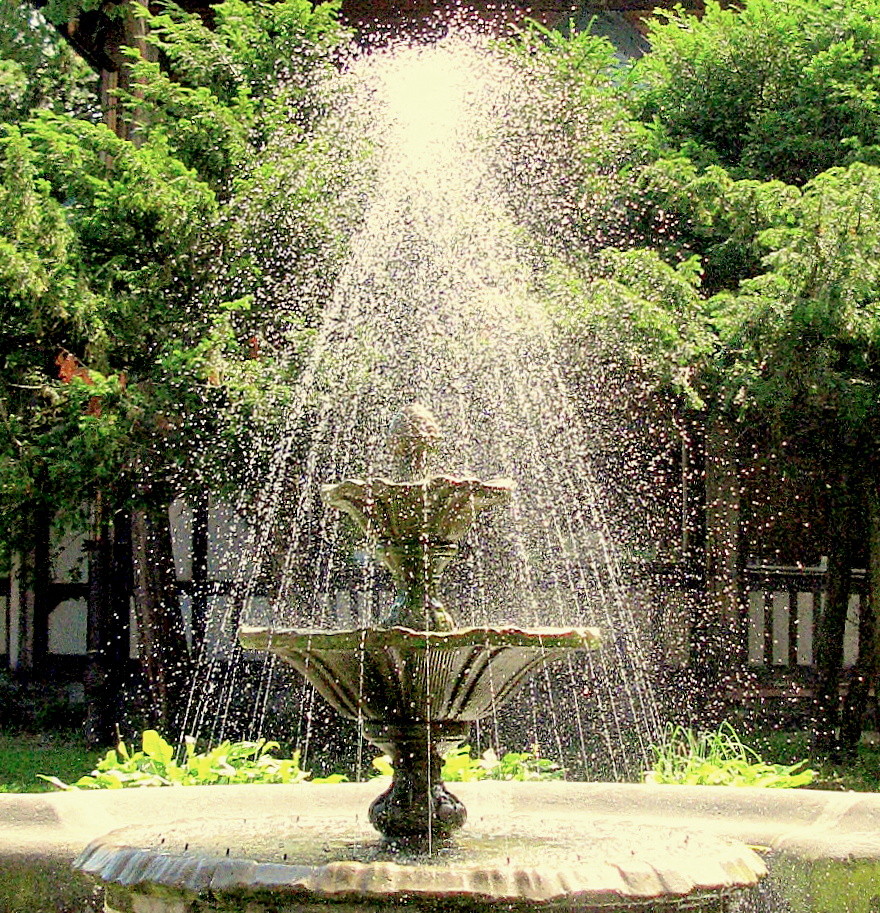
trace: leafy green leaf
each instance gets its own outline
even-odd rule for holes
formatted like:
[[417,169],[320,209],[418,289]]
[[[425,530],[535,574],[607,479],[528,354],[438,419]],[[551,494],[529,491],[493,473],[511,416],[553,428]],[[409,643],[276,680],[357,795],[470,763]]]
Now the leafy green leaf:
[[663,742],[651,747],[655,759],[653,768],[645,773],[645,782],[660,784],[730,786],[752,786],[768,788],[794,788],[807,785],[814,779],[816,773],[803,762],[792,765],[769,764],[761,760],[755,751],[743,744],[730,723],[723,723],[716,731],[698,733],[686,727],[672,726],[668,728]]

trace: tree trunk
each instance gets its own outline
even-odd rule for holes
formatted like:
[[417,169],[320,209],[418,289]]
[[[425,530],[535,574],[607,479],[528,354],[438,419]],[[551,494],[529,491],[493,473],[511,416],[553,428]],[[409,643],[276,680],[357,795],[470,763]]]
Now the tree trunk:
[[740,559],[740,483],[738,469],[736,428],[724,416],[714,415],[709,418],[706,430],[705,459],[705,517],[706,604],[704,614],[693,627],[692,661],[698,674],[703,706],[701,713],[703,724],[710,725],[726,715],[728,698],[738,682],[743,665],[744,640]]
[[182,616],[173,555],[168,511],[167,507],[157,511],[135,510],[132,515],[132,543],[135,580],[135,610],[137,619],[139,654],[149,693],[150,714],[153,722],[171,741],[177,737],[176,727],[184,709],[191,680],[192,665]]
[[51,517],[43,506],[37,506],[25,514],[23,521],[24,532],[21,538],[30,541],[30,547],[13,555],[10,577],[9,620],[9,667],[23,678],[29,678],[45,672],[48,653],[48,625],[49,613],[48,596],[52,573],[50,554]]
[[114,667],[122,671],[123,679],[127,677],[131,654],[131,618],[133,587],[133,557],[131,523],[131,512],[121,511],[114,516],[111,573],[112,586],[111,595],[113,624],[111,641],[108,647],[108,652]]
[[11,564],[10,583],[8,639],[9,643],[9,668],[20,677],[27,677],[32,669],[34,613],[34,596],[31,584],[32,552],[14,552]]
[[858,656],[847,697],[844,703],[841,725],[841,747],[847,755],[854,756],[860,739],[870,691],[877,687],[880,670],[880,592],[880,494],[875,483],[868,482],[865,496],[868,518],[868,535],[869,547],[867,596],[862,602],[859,625],[859,645]]
[[111,526],[99,501],[97,505],[93,538],[88,544],[88,606],[87,645],[88,663],[85,680],[87,712],[85,728],[87,744],[93,749],[115,746],[119,738],[118,728],[122,718],[122,691],[127,671],[129,636],[129,608],[131,589],[131,549],[127,515],[119,515]]
[[843,475],[832,493],[829,528],[827,582],[825,603],[815,628],[817,680],[814,707],[812,745],[814,757],[837,757],[840,746],[837,732],[840,719],[840,688],[843,658],[845,624],[849,606],[853,545],[852,531],[855,518],[852,501],[852,487],[849,478]]

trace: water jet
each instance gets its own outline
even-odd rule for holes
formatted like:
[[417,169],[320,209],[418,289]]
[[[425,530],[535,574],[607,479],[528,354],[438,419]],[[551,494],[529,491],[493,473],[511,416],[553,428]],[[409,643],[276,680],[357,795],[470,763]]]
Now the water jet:
[[[395,779],[365,817],[362,809],[377,791],[373,783],[348,785],[321,802],[322,786],[304,790],[286,814],[211,815],[166,825],[126,828],[91,843],[77,864],[108,886],[108,909],[162,913],[228,908],[258,911],[361,905],[524,909],[536,905],[586,911],[734,910],[739,892],[764,876],[764,864],[747,846],[667,825],[630,824],[592,812],[588,803],[567,810],[497,786],[458,790],[469,803],[470,815],[439,779],[442,748],[463,740],[471,723],[491,716],[529,674],[560,658],[581,654],[596,690],[603,689],[614,732],[604,740],[638,741],[642,752],[658,725],[638,634],[607,525],[602,498],[586,464],[570,471],[586,435],[560,375],[544,306],[531,297],[532,279],[511,214],[499,201],[497,160],[482,154],[509,102],[508,72],[496,57],[417,49],[402,51],[411,72],[400,74],[394,55],[378,58],[367,79],[369,93],[388,90],[387,133],[376,140],[386,152],[371,209],[316,337],[289,425],[308,426],[308,453],[298,462],[289,441],[266,441],[274,460],[256,549],[242,551],[241,595],[228,617],[257,604],[261,571],[278,555],[276,530],[288,531],[282,583],[264,603],[289,607],[289,593],[312,588],[296,577],[301,565],[319,553],[322,579],[338,567],[324,536],[312,552],[302,544],[317,525],[323,534],[340,512],[353,520],[393,579],[395,594],[376,623],[366,610],[351,627],[329,625],[318,611],[303,625],[267,624],[241,629],[241,641],[290,663],[341,715],[357,720],[364,735],[394,759]],[[440,579],[460,550],[473,520],[510,499],[517,533],[490,600],[458,624],[440,594]],[[469,469],[432,475],[428,457],[438,438],[436,423],[424,409],[409,408],[395,424],[392,472],[377,451],[374,414],[406,394],[437,404],[454,444],[448,465]],[[582,666],[567,671],[574,702],[591,703]],[[333,521],[315,523],[318,479],[343,479],[320,490]],[[503,75],[480,97],[474,87],[482,67]],[[556,707],[533,700],[532,713],[556,724]],[[426,107],[422,85],[435,90],[442,76],[453,79]],[[595,647],[594,617],[602,619],[606,653]],[[499,468],[522,485],[487,477]],[[291,476],[305,481],[291,495]],[[579,624],[544,628],[543,621]],[[629,623],[605,623],[611,613]],[[510,622],[526,616],[535,627]]]

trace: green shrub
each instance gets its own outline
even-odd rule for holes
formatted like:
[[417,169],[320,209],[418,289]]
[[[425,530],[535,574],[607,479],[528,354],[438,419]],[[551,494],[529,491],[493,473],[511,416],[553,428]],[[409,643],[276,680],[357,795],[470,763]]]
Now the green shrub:
[[679,726],[668,727],[663,743],[651,746],[655,760],[653,768],[645,774],[645,782],[661,784],[732,786],[749,786],[779,788],[790,788],[808,785],[814,779],[815,771],[805,767],[806,761],[788,765],[765,763],[754,750],[744,745],[730,724],[724,722],[716,731],[696,734],[692,729]]
[[[264,740],[233,742],[226,741],[205,752],[197,752],[195,738],[186,737],[183,757],[178,761],[174,747],[153,730],[145,730],[142,735],[142,750],[132,753],[123,742],[107,752],[90,775],[84,776],[70,785],[53,776],[38,775],[59,789],[112,789],[140,787],[241,784],[246,783],[299,783],[310,779],[310,773],[301,769],[298,751],[289,758],[276,758],[271,754],[279,748],[278,743]],[[315,779],[310,782],[339,782],[345,779],[341,774]]]
[[[471,757],[471,746],[464,745],[446,753],[441,773],[442,780],[449,782],[468,782],[480,780],[515,780],[519,781],[534,780],[561,779],[565,771],[552,761],[539,755],[537,749],[533,752],[507,752],[500,759],[492,749],[487,750],[479,758]],[[380,775],[390,776],[393,771],[390,758],[384,756],[374,759],[373,765]]]
[[[227,741],[206,752],[197,752],[195,738],[185,738],[183,757],[153,729],[142,732],[142,749],[132,753],[123,742],[106,753],[91,773],[69,784],[55,776],[37,775],[43,780],[62,790],[261,783],[339,783],[347,778],[341,774],[312,778],[310,773],[301,769],[298,750],[289,758],[275,758],[272,753],[279,748],[278,743],[263,740],[234,742]],[[508,752],[499,758],[491,748],[478,758],[470,756],[470,746],[466,745],[445,754],[442,778],[449,781],[560,779],[565,771],[549,759],[541,757],[538,751]],[[372,764],[379,774],[392,775],[391,759],[379,757]]]

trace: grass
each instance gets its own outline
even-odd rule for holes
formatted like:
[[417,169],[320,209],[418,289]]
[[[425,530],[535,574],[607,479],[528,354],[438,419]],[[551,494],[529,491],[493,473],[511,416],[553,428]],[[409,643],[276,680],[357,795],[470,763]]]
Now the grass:
[[55,788],[38,778],[37,774],[51,774],[61,778],[74,780],[93,769],[97,755],[86,748],[84,741],[77,733],[53,733],[0,733],[0,792],[52,792]]

